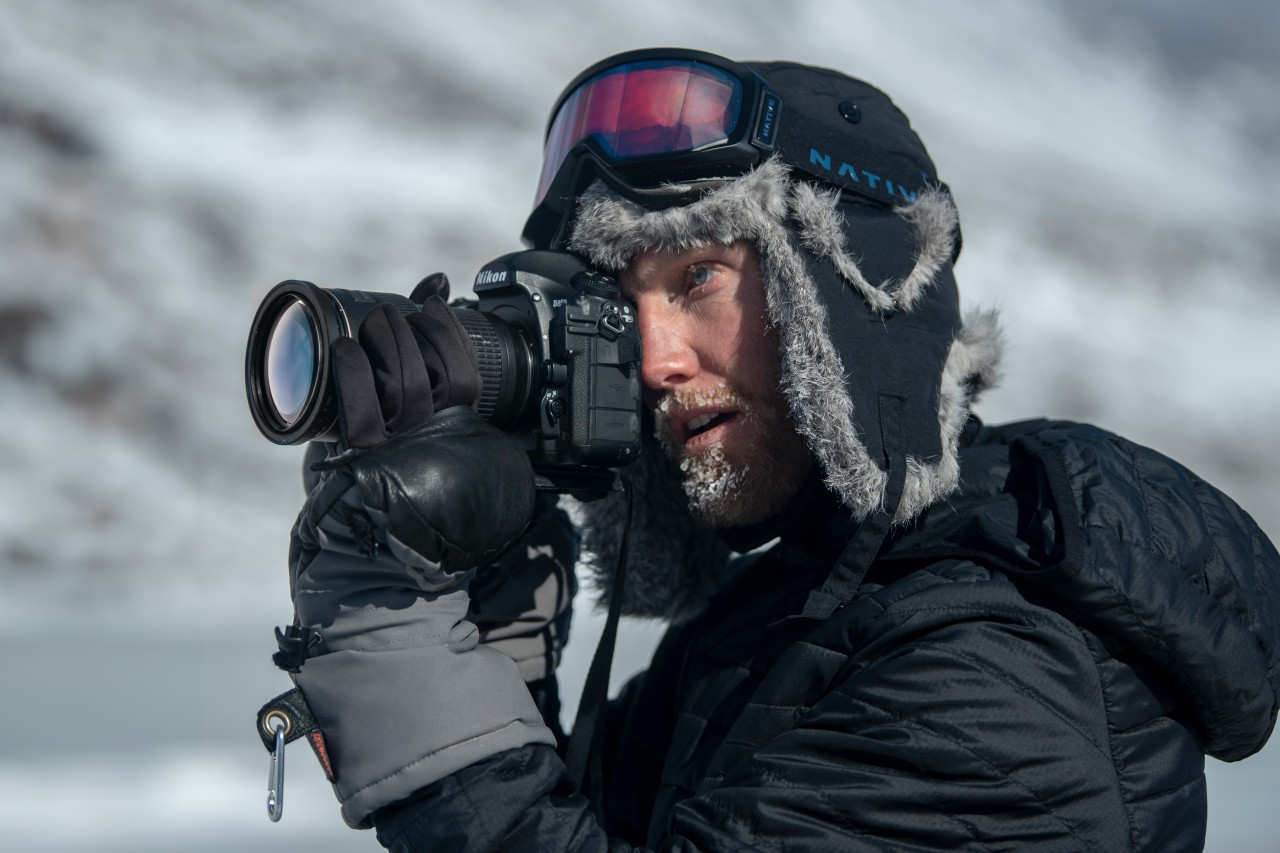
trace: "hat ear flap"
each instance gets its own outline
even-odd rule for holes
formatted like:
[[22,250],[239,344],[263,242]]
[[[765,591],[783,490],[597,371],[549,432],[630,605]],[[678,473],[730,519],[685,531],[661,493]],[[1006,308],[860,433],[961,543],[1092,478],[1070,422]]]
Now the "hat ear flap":
[[[945,188],[919,192],[915,201],[892,210],[848,200],[837,192],[822,192],[799,180],[793,186],[791,227],[761,250],[783,358],[783,382],[797,427],[821,464],[828,486],[838,493],[857,519],[886,508],[902,523],[957,488],[959,440],[974,394],[995,382],[1000,352],[998,325],[993,314],[976,315],[971,334],[963,328],[951,260],[958,233],[958,216]],[[888,471],[882,410],[885,399],[902,399],[901,433],[906,481],[897,507],[884,507]]]

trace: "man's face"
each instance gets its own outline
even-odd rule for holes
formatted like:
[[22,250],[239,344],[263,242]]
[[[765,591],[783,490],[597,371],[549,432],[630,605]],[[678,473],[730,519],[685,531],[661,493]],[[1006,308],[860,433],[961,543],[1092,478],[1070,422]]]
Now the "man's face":
[[730,246],[716,245],[680,252],[648,252],[635,257],[619,278],[623,291],[636,304],[643,349],[642,378],[658,424],[658,436],[670,456],[680,465],[691,506],[703,522],[713,527],[739,526],[764,520],[781,511],[797,492],[812,463],[808,449],[795,429],[779,385],[780,362],[777,338],[769,320],[757,253],[752,243],[740,241]]

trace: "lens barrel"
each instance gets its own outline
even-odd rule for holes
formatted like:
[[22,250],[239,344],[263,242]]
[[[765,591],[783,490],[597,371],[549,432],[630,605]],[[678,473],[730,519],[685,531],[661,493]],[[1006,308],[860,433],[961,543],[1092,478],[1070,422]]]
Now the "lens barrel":
[[[251,327],[246,349],[245,378],[249,409],[260,432],[275,444],[291,445],[313,440],[328,441],[338,440],[338,402],[331,369],[330,348],[337,337],[353,337],[365,317],[377,306],[388,303],[406,315],[420,310],[418,305],[402,295],[339,289],[326,289],[304,280],[283,281],[270,291],[259,306]],[[474,344],[478,357],[483,389],[476,407],[479,415],[503,430],[519,422],[532,395],[534,353],[521,333],[499,317],[470,308],[453,307],[453,311]]]
[[479,415],[500,429],[508,429],[519,421],[530,398],[533,363],[532,350],[521,334],[510,325],[495,315],[468,308],[454,308],[454,315],[469,335],[476,352],[482,383],[481,395],[475,407]]

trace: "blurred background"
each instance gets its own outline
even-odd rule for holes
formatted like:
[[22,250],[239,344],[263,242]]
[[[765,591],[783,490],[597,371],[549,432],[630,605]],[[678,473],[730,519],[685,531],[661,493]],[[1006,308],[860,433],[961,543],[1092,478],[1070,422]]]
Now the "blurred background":
[[[267,759],[252,728],[256,708],[290,684],[269,662],[273,626],[291,619],[284,572],[288,529],[301,500],[297,449],[271,447],[253,428],[242,395],[243,340],[258,299],[281,278],[405,293],[428,271],[448,271],[458,292],[486,260],[514,248],[534,191],[546,112],[563,85],[589,62],[625,48],[665,45],[698,47],[741,59],[797,59],[840,68],[881,85],[912,118],[960,204],[966,242],[958,273],[967,302],[1001,306],[1010,334],[1006,382],[979,406],[988,421],[1045,415],[1093,421],[1177,457],[1240,501],[1273,537],[1280,536],[1280,462],[1272,451],[1280,421],[1280,241],[1279,6],[1259,0],[1093,0],[863,3],[840,0],[602,4],[301,0],[8,0],[0,5],[0,667],[0,847],[8,851],[325,851],[377,849],[373,835],[348,832],[312,758],[298,745],[290,749],[285,820],[269,825],[264,806]],[[1280,831],[1280,742],[1236,766],[1210,762],[1210,850],[1271,850]],[[584,600],[564,672],[572,708],[600,621]],[[615,679],[641,668],[661,626],[629,624]]]

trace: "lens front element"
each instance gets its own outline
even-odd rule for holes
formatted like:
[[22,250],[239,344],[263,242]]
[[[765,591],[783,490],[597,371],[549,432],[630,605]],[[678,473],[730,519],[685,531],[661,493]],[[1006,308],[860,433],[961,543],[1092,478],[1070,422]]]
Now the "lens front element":
[[286,428],[294,426],[306,409],[313,392],[318,367],[317,336],[314,322],[302,301],[296,298],[279,315],[270,332],[265,360],[268,396],[277,416]]

